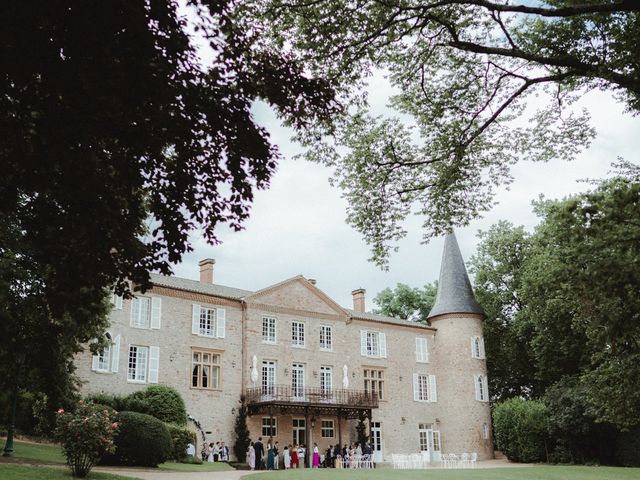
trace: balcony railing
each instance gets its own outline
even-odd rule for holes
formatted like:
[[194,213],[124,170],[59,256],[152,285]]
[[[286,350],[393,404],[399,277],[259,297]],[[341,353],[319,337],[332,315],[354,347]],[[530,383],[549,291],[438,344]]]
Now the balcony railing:
[[369,409],[378,407],[378,397],[376,393],[364,391],[348,389],[328,389],[308,387],[306,388],[294,388],[290,386],[282,385],[248,388],[245,398],[248,405],[263,404],[286,404],[317,405],[328,406],[335,405],[336,407],[345,406],[351,408],[356,408]]

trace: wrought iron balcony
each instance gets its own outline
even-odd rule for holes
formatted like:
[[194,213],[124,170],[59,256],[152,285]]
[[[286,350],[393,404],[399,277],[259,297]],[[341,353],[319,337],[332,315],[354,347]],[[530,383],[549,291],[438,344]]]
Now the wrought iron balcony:
[[364,410],[369,411],[374,408],[378,408],[378,398],[377,393],[350,389],[327,389],[310,387],[304,388],[296,388],[286,385],[277,385],[273,386],[248,388],[244,397],[251,413],[265,412],[265,407],[273,406],[282,407],[290,407],[287,409],[301,411],[305,408],[313,407],[314,409],[326,412],[335,412],[344,411],[348,416],[352,416],[354,412]]

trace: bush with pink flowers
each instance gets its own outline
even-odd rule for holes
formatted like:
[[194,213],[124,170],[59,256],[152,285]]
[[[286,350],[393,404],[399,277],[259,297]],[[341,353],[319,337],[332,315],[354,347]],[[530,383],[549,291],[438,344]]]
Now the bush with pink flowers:
[[68,464],[72,471],[73,476],[84,478],[105,453],[113,453],[115,449],[114,439],[118,431],[118,424],[117,419],[113,411],[93,404],[80,401],[74,412],[66,412],[62,409],[58,410],[55,435],[57,439],[62,445]]

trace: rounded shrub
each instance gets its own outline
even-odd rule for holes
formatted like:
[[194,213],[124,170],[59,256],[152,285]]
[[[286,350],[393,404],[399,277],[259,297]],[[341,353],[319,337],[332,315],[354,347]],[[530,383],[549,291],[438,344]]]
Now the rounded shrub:
[[535,400],[526,400],[515,398],[496,405],[493,411],[493,423],[497,448],[511,460],[519,462],[537,462],[547,460],[548,409],[543,402]]
[[119,432],[115,442],[115,454],[104,456],[103,463],[114,465],[146,466],[153,467],[164,462],[170,457],[172,449],[172,442],[168,428],[163,422],[152,416],[136,412],[125,411],[118,414],[119,424]]
[[178,392],[173,388],[163,385],[152,385],[143,390],[133,393],[127,397],[127,410],[148,414],[166,423],[172,423],[178,425],[186,425],[187,421],[186,408],[183,400]]
[[189,443],[196,444],[195,432],[185,427],[173,424],[166,424],[172,440],[172,450],[170,458],[173,460],[180,461],[186,457],[186,450]]

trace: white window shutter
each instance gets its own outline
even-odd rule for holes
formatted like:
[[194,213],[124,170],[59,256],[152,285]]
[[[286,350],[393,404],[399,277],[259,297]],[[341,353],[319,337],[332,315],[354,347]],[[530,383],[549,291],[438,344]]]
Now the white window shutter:
[[113,294],[115,295],[115,299],[114,306],[116,310],[122,310],[123,308],[123,297],[119,295],[117,295]]
[[161,297],[152,297],[151,302],[151,314],[150,329],[161,329]]
[[116,335],[114,342],[111,349],[112,355],[112,361],[111,370],[113,373],[117,373],[119,368],[119,358],[121,335]]
[[415,341],[416,359],[417,362],[422,362],[422,353],[421,342],[419,337],[416,337]]
[[471,342],[471,357],[474,358],[475,358],[475,338],[477,337],[471,336],[470,340]]
[[92,365],[91,369],[94,371],[97,371],[99,367],[99,355],[93,355],[92,358]]
[[476,400],[480,401],[481,395],[478,383],[478,375],[474,375],[473,378],[474,383]]
[[158,383],[159,369],[159,346],[149,346],[149,368],[148,383]]
[[433,402],[437,402],[437,394],[436,379],[435,375],[430,375],[428,376],[429,382],[429,401]]
[[419,401],[419,375],[415,372],[413,375],[413,385],[414,401]]
[[425,338],[424,341],[424,349],[425,363],[429,363],[429,354],[428,343],[428,339]]
[[361,355],[363,356],[367,356],[367,331],[363,330],[361,330]]
[[226,322],[226,310],[222,308],[216,308],[216,337],[221,338],[225,338]]
[[379,333],[379,347],[380,357],[383,358],[387,358],[386,333]]
[[481,358],[485,358],[485,353],[484,338],[482,337],[480,337],[480,348]]
[[139,301],[137,298],[133,298],[130,303],[130,324],[131,326],[135,325],[135,320],[137,315],[137,311],[139,308]]
[[192,334],[200,335],[200,313],[201,307],[197,304],[193,304],[192,307]]

